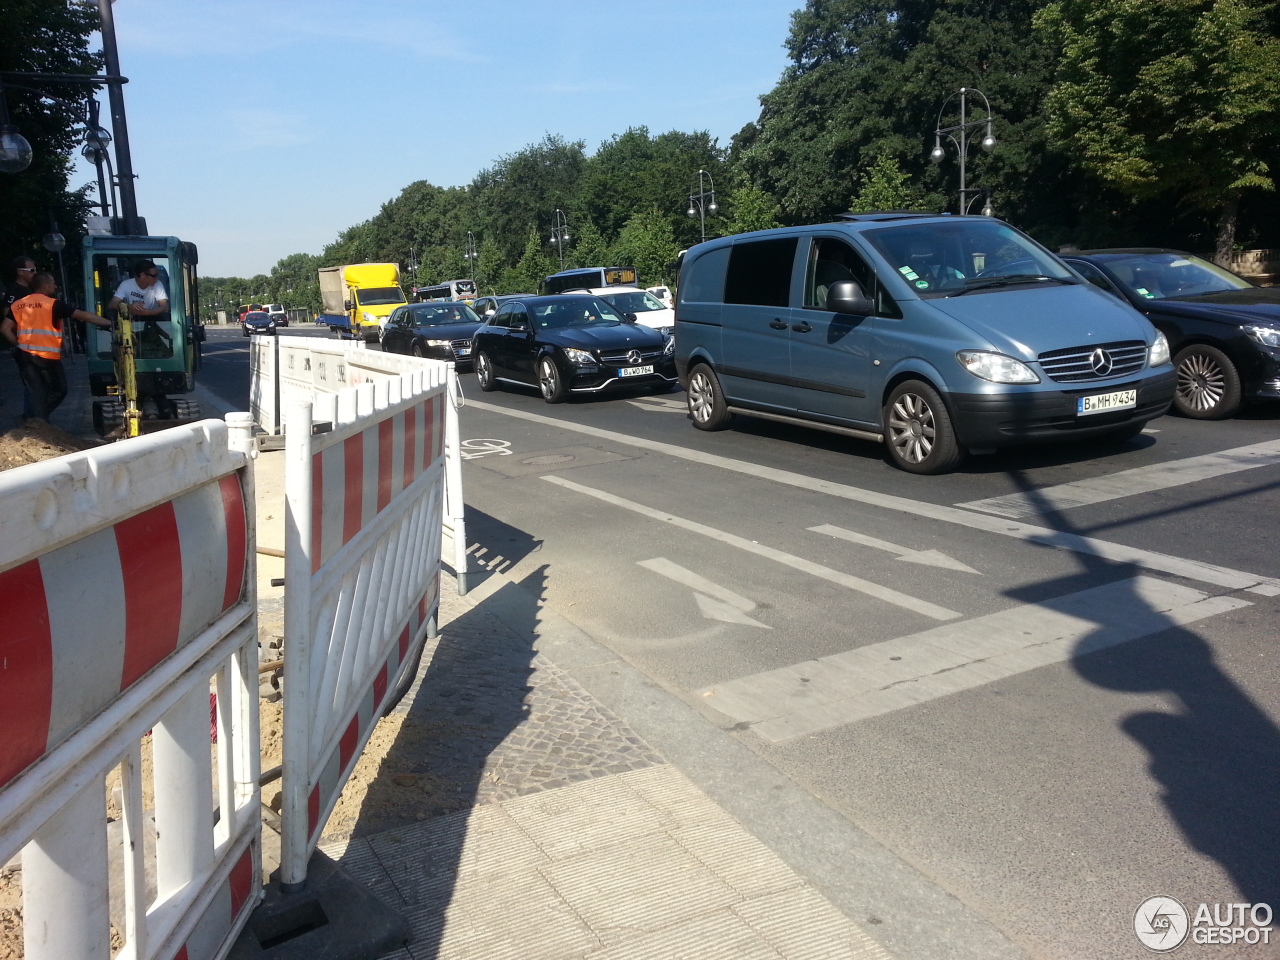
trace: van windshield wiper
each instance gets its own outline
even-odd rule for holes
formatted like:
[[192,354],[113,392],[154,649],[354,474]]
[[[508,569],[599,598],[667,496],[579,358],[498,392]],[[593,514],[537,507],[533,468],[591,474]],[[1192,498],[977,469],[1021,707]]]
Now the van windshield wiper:
[[985,279],[981,278],[972,278],[965,281],[965,288],[949,295],[957,296],[977,290],[985,289],[1019,283],[1038,282],[1046,281],[1069,285],[1075,285],[1076,281],[1068,278],[1057,277],[1041,274],[1015,274]]

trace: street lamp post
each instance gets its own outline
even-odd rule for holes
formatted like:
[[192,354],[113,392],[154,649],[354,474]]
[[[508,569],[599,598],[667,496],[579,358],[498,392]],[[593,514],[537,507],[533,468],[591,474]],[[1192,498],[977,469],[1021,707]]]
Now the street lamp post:
[[[930,154],[931,161],[938,164],[947,156],[940,139],[945,136],[956,146],[960,165],[959,214],[966,215],[972,203],[969,194],[985,195],[986,199],[982,212],[984,216],[994,216],[989,190],[968,187],[966,178],[968,149],[975,132],[980,129],[985,130],[980,145],[984,152],[989,153],[996,147],[996,141],[992,133],[993,114],[985,94],[975,88],[961,88],[958,93],[960,101],[960,124],[942,127],[942,114],[956,93],[947,98],[940,109],[935,130],[935,145]],[[985,118],[968,120],[968,97],[975,94],[982,98],[985,110]]]
[[472,231],[467,231],[464,252],[464,257],[467,261],[469,277],[473,282],[475,281],[476,267],[476,262],[478,258],[478,254],[474,236]]
[[553,225],[550,238],[550,242],[557,247],[561,271],[564,271],[565,257],[565,245],[570,238],[568,231],[567,218],[561,209],[556,208],[553,215]]
[[704,170],[700,169],[697,174],[698,178],[697,191],[690,194],[687,215],[692,218],[696,213],[700,219],[700,231],[701,241],[705,242],[707,238],[705,223],[707,213],[714,215],[718,209],[715,198],[714,182],[710,174]]

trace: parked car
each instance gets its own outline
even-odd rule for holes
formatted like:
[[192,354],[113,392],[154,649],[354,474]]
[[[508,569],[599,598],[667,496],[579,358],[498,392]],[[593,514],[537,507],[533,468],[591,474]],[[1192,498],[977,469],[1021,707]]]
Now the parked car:
[[909,472],[929,474],[952,470],[968,453],[1026,442],[1095,437],[1117,440],[1133,437],[1170,407],[1175,379],[1166,341],[1139,312],[1080,279],[1062,260],[1013,227],[993,218],[886,213],[846,215],[836,223],[774,229],[712,240],[691,248],[682,261],[676,312],[676,360],[696,428],[723,429],[737,413],[779,420],[884,442],[892,463]]
[[647,292],[651,294],[669,308],[674,309],[674,298],[670,287],[660,285],[647,288]]
[[245,314],[242,320],[243,337],[249,337],[254,334],[276,334],[276,323],[266,311],[250,311]]
[[471,306],[481,320],[485,320],[494,313],[501,304],[513,299],[521,297],[534,296],[530,294],[515,294],[511,295],[491,296],[482,297],[472,301]]
[[652,294],[637,287],[620,287],[616,286],[578,291],[565,291],[572,293],[586,293],[597,296],[612,306],[621,313],[634,317],[636,322],[656,329],[665,335],[672,335],[674,331],[674,310],[666,306]]
[[283,305],[278,304],[266,304],[262,309],[271,316],[278,328],[288,326],[288,317],[287,312]]
[[482,391],[494,391],[500,382],[537,386],[547,403],[563,402],[571,394],[595,393],[616,387],[643,385],[658,391],[668,391],[677,381],[673,358],[674,339],[631,320],[598,297],[571,294],[511,299],[502,305],[474,335],[474,350],[477,378]]
[[1252,398],[1280,399],[1280,289],[1262,287],[1189,253],[1161,248],[1136,248],[1083,251],[1064,255],[1064,259],[1089,281],[1144,313],[1169,341],[1178,377],[1172,407],[1182,415],[1196,419],[1215,420],[1231,417]]
[[383,332],[381,344],[384,351],[452,361],[460,368],[472,364],[472,338],[482,323],[468,304],[463,302],[427,302],[398,307],[390,316]]

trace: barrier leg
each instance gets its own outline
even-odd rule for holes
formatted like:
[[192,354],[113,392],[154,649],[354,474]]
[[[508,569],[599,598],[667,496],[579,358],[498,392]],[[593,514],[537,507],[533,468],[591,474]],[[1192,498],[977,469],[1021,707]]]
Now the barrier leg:
[[23,849],[24,943],[26,960],[107,960],[110,956],[108,901],[109,884],[104,789],[101,780],[96,778],[50,819]]
[[157,835],[157,898],[161,901],[182,889],[186,884],[206,875],[212,865],[213,845],[210,829],[212,822],[212,781],[209,720],[209,700],[207,687],[200,685],[179,700],[164,716],[153,732],[155,815]]

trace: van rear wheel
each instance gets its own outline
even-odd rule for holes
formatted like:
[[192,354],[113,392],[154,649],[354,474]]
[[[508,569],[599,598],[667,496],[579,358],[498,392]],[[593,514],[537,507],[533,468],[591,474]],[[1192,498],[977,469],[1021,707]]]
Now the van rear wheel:
[[931,475],[952,471],[963,459],[966,453],[957,438],[945,405],[937,391],[925,382],[909,380],[900,383],[890,394],[884,407],[885,443],[891,462],[900,469],[917,474]]
[[726,401],[717,377],[707,364],[698,364],[690,371],[687,392],[688,408],[695,427],[702,430],[711,431],[724,429],[732,422],[733,416],[728,410]]

